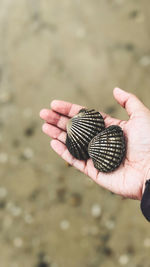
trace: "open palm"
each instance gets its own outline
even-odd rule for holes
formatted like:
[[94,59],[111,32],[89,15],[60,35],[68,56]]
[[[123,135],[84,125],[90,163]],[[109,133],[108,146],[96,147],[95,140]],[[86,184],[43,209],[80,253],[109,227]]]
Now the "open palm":
[[111,117],[101,112],[104,118],[106,128],[107,126],[114,125],[119,125],[123,130],[125,135],[127,146],[126,156],[122,164],[114,172],[106,173],[99,172],[94,166],[91,159],[84,161],[75,159],[69,152],[65,145],[66,135],[66,126],[69,119],[78,113],[79,110],[84,107],[74,104],[57,100],[52,101],[51,106],[51,110],[47,109],[41,110],[40,115],[45,122],[43,126],[43,131],[53,139],[51,142],[51,147],[65,160],[70,164],[92,178],[95,182],[113,192],[122,196],[137,199],[141,199],[146,179],[148,179],[149,172],[150,156],[150,112],[140,101],[140,100],[133,95],[126,92],[118,88],[114,88],[114,96],[118,103],[125,108],[129,116],[129,121],[122,121]]

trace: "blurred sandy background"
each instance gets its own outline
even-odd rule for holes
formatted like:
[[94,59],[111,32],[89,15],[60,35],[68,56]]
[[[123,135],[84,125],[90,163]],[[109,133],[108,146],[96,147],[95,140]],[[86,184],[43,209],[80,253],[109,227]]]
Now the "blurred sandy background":
[[99,187],[76,170],[68,166],[50,149],[49,140],[41,131],[42,122],[39,118],[39,112],[42,107],[49,107],[51,99],[62,99],[104,111],[119,118],[127,118],[126,114],[113,99],[112,90],[116,85],[136,94],[150,109],[150,8],[149,1],[132,0],[0,0],[0,7],[0,232],[0,267],[114,267],[118,266],[135,267],[150,267],[150,226],[141,214],[138,201],[124,200]]

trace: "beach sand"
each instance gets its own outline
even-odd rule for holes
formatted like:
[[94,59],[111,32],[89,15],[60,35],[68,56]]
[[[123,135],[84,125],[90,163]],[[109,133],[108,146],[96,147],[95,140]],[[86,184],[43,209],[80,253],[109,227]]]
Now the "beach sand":
[[137,267],[149,267],[150,235],[149,225],[141,214],[139,201],[127,200],[113,194],[95,184],[87,177],[68,165],[54,153],[50,147],[50,138],[44,135],[41,130],[42,122],[39,117],[40,108],[50,108],[50,102],[54,99],[61,99],[99,110],[121,119],[128,119],[126,112],[117,104],[113,97],[113,88],[117,86],[135,94],[150,108],[150,85],[149,81],[150,73],[150,17],[149,2],[136,0],[103,0],[99,1],[83,0],[72,1],[68,0],[0,0],[0,7],[0,227],[1,231],[0,250],[0,267],[114,267],[118,266]]

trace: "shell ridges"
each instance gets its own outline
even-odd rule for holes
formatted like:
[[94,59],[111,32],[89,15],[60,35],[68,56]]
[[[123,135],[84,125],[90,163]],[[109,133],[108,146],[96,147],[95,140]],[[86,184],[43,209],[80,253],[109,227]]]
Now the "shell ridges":
[[104,121],[103,118],[100,113],[96,111],[93,109],[81,109],[78,114],[69,120],[67,127],[67,132],[66,145],[70,153],[76,158],[85,160],[89,158],[88,149],[88,145],[91,140],[95,136],[100,132],[105,129]]
[[92,158],[94,166],[100,171],[105,172],[110,172],[116,169],[121,163],[125,155],[125,137],[124,137],[122,129],[118,126],[113,125],[107,128],[103,131],[93,138],[89,144],[88,149],[89,156]]

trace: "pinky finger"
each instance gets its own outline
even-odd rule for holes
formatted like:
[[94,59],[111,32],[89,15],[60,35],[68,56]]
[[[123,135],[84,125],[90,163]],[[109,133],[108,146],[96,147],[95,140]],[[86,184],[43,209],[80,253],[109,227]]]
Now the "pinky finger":
[[50,124],[46,123],[44,123],[42,127],[43,132],[49,136],[54,139],[57,139],[62,142],[65,143],[66,137],[66,132]]
[[63,143],[57,140],[52,140],[51,142],[51,146],[54,151],[66,161],[71,165],[80,170],[80,171],[84,171],[85,166],[85,162],[84,161],[75,159],[70,153],[66,147]]

